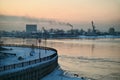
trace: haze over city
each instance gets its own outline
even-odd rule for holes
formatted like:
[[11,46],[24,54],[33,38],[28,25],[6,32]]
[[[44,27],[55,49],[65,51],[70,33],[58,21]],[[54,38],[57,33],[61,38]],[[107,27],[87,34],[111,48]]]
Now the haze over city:
[[0,80],[120,80],[120,0],[0,0]]
[[[102,31],[107,30],[108,30],[109,27],[113,27],[118,31],[120,31],[120,9],[120,0],[0,0],[0,29],[3,30],[24,30],[25,24],[30,23],[34,23],[38,25],[38,29],[40,29],[40,27],[52,28],[69,29],[71,28],[67,26],[62,24],[61,26],[59,23],[69,23],[73,24],[74,28],[78,28],[78,29],[82,28],[88,30],[86,29],[91,28],[91,22],[92,20],[95,22],[96,28]],[[43,23],[43,21],[46,22],[48,23]],[[53,22],[52,24],[50,23]],[[57,21],[57,25],[56,23]]]

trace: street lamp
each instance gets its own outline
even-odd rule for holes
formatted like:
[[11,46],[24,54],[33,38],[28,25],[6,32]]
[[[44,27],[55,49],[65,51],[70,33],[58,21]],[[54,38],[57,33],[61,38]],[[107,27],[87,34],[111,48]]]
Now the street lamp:
[[46,48],[47,42],[46,31],[44,27],[42,28],[44,32],[44,33],[45,45],[45,54],[46,52]]
[[39,43],[39,47],[38,45],[39,49],[39,60],[41,57],[40,47],[41,39],[39,39],[38,41]]
[[23,46],[24,44],[25,37],[23,35]]

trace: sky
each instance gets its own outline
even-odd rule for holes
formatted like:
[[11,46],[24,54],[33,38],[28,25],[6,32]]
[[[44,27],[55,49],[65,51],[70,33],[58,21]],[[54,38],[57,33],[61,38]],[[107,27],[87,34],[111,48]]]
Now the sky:
[[20,16],[25,16],[33,18],[41,18],[52,19],[64,22],[77,23],[87,23],[92,21],[93,20],[97,22],[98,23],[109,23],[118,24],[120,21],[120,0],[0,0],[0,14],[3,15]]

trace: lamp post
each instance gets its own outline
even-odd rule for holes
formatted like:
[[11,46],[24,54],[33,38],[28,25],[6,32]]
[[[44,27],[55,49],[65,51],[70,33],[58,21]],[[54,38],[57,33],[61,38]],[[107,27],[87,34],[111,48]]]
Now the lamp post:
[[42,28],[44,32],[44,33],[45,45],[45,52],[46,54],[46,50],[47,42],[46,31],[44,27]]
[[38,45],[39,49],[39,60],[41,57],[40,47],[41,39],[39,39],[38,41],[39,43],[39,47]]
[[23,35],[23,46],[24,44],[25,37]]
[[46,54],[46,50],[47,42],[47,38],[45,36],[45,52]]

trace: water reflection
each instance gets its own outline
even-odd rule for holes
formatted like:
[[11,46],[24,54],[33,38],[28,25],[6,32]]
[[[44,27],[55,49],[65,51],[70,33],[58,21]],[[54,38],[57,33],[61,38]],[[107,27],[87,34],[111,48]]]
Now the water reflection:
[[[59,55],[63,55],[76,56],[94,57],[103,58],[120,58],[120,39],[113,39],[115,40],[110,39],[106,40],[107,39],[100,40],[102,39],[96,40],[88,40],[72,39],[73,40],[67,39],[63,39],[61,40],[47,40],[47,44],[45,45],[45,40],[41,40],[43,41],[40,43],[41,46],[46,46],[56,48],[58,51]],[[38,45],[38,43],[39,45],[38,40],[34,39],[23,39],[25,40],[18,38],[4,38],[4,43],[8,43],[9,45],[9,43],[20,44],[26,44],[33,45],[31,44]]]
[[[120,80],[120,46],[120,39],[105,39],[91,40],[87,40],[71,39],[73,40],[67,39],[58,40],[54,39],[56,40],[47,40],[47,44],[46,46],[51,47],[52,47],[58,50],[59,59],[59,63],[62,69],[66,71],[67,72],[76,73],[80,75],[81,76],[88,77],[99,80]],[[8,38],[4,39],[5,44],[6,43],[23,44],[23,40],[21,39],[13,39]],[[36,43],[36,39],[25,39],[24,42],[24,44],[28,44],[30,45],[35,44],[33,45],[38,45],[38,40]],[[43,39],[42,41],[41,46],[45,46],[45,45],[45,41]]]
[[[120,53],[120,40],[119,42],[117,41],[118,42],[117,44],[115,39],[115,42],[113,39],[113,42],[111,41],[110,40],[108,44],[108,42],[106,43],[102,41],[96,40],[98,41],[94,40],[90,41],[76,40],[71,40],[73,41],[67,40],[68,41],[64,40],[66,41],[61,40],[63,41],[59,40],[60,41],[56,40],[58,41],[55,40],[53,44],[53,41],[50,40],[48,43],[48,46],[56,48],[58,50],[59,54],[60,55],[64,55],[75,56],[79,56],[94,57],[109,58],[120,58],[119,51]],[[52,46],[51,45],[52,43]]]

